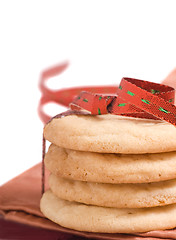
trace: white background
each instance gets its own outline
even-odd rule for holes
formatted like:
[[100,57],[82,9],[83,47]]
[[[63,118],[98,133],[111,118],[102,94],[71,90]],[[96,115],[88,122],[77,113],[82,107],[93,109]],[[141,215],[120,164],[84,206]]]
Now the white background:
[[[1,0],[0,5],[0,79],[1,83],[0,100],[0,172],[0,185],[37,163],[41,161],[41,146],[43,125],[37,114],[37,107],[40,96],[38,88],[38,79],[42,70],[63,61],[69,60],[71,66],[60,76],[50,81],[49,86],[53,88],[69,87],[74,85],[103,84],[117,84],[123,76],[131,77],[158,82],[162,81],[176,65],[176,0],[105,0],[62,0],[52,0],[16,1]],[[48,111],[53,115],[63,110],[59,107],[57,108],[47,107]]]

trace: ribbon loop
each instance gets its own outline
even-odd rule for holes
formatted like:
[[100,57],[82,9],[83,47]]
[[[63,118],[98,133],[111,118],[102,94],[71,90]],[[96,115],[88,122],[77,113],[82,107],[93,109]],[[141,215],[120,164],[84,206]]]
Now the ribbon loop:
[[[162,119],[176,126],[176,107],[174,104],[174,100],[175,92],[174,88],[164,85],[136,79],[130,78],[123,78],[118,88],[115,86],[97,86],[77,87],[65,89],[52,90],[48,88],[45,84],[48,79],[57,75],[61,74],[67,67],[69,63],[63,63],[50,68],[45,70],[41,75],[39,86],[42,93],[41,99],[39,103],[38,110],[39,115],[43,122],[45,123],[49,121],[51,117],[46,114],[43,110],[43,106],[50,102],[53,102],[68,107],[70,103],[71,110],[82,110],[95,115],[100,114],[106,114],[108,113],[134,117],[156,119]],[[84,90],[84,92],[80,92]]]
[[154,119],[161,119],[166,121],[176,126],[176,106],[172,104],[174,101],[175,92],[174,88],[164,85],[136,79],[130,78],[122,78],[121,82],[117,91],[117,95],[110,96],[90,93],[86,92],[82,92],[70,105],[72,110],[82,110],[87,111],[94,115],[111,113],[112,114],[123,115],[133,117],[145,118]]
[[[44,123],[47,123],[51,118],[51,116],[49,116],[44,112],[43,107],[48,103],[56,103],[66,107],[68,107],[70,103],[74,100],[75,96],[76,96],[82,92],[80,91],[88,91],[92,93],[99,93],[101,94],[106,93],[111,94],[115,94],[117,87],[118,86],[110,86],[112,85],[106,86],[82,86],[63,89],[53,90],[49,89],[46,85],[46,82],[52,77],[54,77],[61,74],[68,66],[68,62],[60,64],[47,69],[42,72],[39,83],[39,87],[42,93],[38,108],[38,113],[41,119]],[[75,108],[76,110],[76,105]]]

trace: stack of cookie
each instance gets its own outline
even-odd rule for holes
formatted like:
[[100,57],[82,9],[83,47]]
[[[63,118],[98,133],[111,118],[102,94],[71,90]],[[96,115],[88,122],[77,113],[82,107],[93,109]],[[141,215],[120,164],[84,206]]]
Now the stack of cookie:
[[46,217],[58,224],[64,227],[81,231],[94,232],[117,233],[125,233],[144,232],[152,230],[170,229],[176,227],[176,127],[164,121],[133,118],[108,114],[106,115],[94,116],[68,112],[69,113],[59,115],[51,120],[44,128],[44,137],[52,143],[45,157],[45,164],[51,173],[49,180],[50,191],[45,192],[41,200],[41,210]]

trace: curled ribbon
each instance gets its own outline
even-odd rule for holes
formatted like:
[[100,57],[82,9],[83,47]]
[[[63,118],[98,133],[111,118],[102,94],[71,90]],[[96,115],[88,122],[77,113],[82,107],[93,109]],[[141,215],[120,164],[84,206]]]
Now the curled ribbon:
[[115,86],[100,86],[78,87],[71,88],[67,89],[63,89],[54,91],[49,89],[45,86],[45,83],[48,79],[61,73],[68,67],[68,63],[65,63],[58,65],[44,71],[41,75],[39,86],[42,93],[43,94],[40,101],[38,109],[39,115],[44,123],[48,122],[51,117],[43,112],[43,107],[46,103],[53,102],[69,107],[73,110],[80,110],[87,111],[94,115],[112,113],[110,114],[115,114],[133,117],[145,118],[154,119],[161,119],[166,121],[176,126],[176,106],[173,104],[174,102],[175,91],[174,88],[162,84],[158,84],[146,81],[130,78],[123,78],[120,83],[119,87]]
[[53,103],[59,104],[66,107],[69,107],[69,104],[74,100],[75,96],[76,96],[82,92],[80,91],[88,91],[92,93],[96,93],[115,94],[116,92],[117,86],[83,86],[64,89],[54,90],[49,89],[46,85],[47,80],[55,76],[59,75],[67,68],[69,64],[67,62],[52,67],[47,69],[42,72],[39,83],[39,88],[42,94],[38,107],[38,112],[39,116],[43,123],[46,123],[52,118],[46,114],[43,109],[44,105],[45,105],[52,102]]
[[86,92],[82,92],[70,105],[72,110],[85,110],[89,112],[94,115],[111,113],[112,114],[123,115],[133,117],[145,118],[154,119],[161,119],[166,121],[176,126],[176,106],[172,104],[174,102],[175,92],[174,88],[162,84],[158,84],[146,81],[130,78],[123,78],[117,90],[117,94],[112,96],[113,95],[106,95],[94,94]]

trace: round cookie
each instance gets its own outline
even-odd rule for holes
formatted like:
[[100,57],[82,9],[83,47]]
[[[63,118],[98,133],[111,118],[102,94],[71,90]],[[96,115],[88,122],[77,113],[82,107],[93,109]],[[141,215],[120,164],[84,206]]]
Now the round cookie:
[[155,182],[167,180],[176,178],[176,152],[161,153],[155,154],[128,155],[124,154],[107,154],[88,152],[77,151],[61,148],[53,144],[52,143],[45,157],[45,166],[53,173],[58,176],[66,178],[75,180],[92,182],[109,183],[140,183]]
[[111,233],[126,233],[145,232],[153,230],[157,230],[170,229],[176,227],[176,204],[168,205],[169,206],[151,208],[137,209],[127,209],[109,208],[93,206],[87,206],[87,205],[74,202],[71,202],[57,198],[51,191],[46,191],[43,196],[40,203],[40,207],[43,214],[48,218],[54,222],[64,227],[74,229],[79,231]]
[[61,147],[75,150],[95,152],[106,153],[114,153],[135,154],[148,153],[167,152],[176,150],[176,127],[164,121],[135,118],[121,116],[109,114],[101,115],[96,116],[88,115],[85,116],[81,115],[73,115],[52,119],[44,128],[44,137],[49,141]]
[[137,184],[111,184],[95,183],[76,181],[61,178],[51,174],[49,178],[49,184],[50,188],[55,195],[60,198],[65,200],[78,202],[93,205],[106,207],[127,208],[140,208],[160,206],[176,203],[176,179],[162,182],[155,183]]

